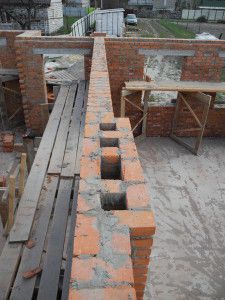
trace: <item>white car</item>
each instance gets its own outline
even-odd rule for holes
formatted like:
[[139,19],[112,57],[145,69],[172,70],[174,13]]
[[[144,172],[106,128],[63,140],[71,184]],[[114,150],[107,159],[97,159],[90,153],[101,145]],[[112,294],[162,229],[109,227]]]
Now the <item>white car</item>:
[[135,14],[128,14],[125,19],[125,23],[128,25],[137,25],[137,18]]

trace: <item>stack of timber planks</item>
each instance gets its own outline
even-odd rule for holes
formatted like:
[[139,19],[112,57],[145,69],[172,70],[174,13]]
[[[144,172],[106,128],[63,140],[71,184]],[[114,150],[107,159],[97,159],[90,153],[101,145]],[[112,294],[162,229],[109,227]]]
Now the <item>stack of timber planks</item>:
[[59,297],[66,299],[68,294],[72,255],[74,230],[76,214],[76,208],[79,179],[79,165],[83,136],[83,126],[85,117],[88,85],[84,80],[69,86],[61,86],[58,96],[46,127],[17,210],[15,222],[11,230],[0,258],[0,299],[55,299]]

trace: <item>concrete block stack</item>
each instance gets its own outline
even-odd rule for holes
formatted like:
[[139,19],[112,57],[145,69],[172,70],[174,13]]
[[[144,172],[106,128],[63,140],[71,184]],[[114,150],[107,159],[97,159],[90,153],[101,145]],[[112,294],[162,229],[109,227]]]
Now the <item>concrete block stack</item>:
[[149,203],[150,199],[139,160],[130,125],[129,118],[114,118],[110,89],[104,42],[104,37],[99,36],[95,38],[89,90],[80,175],[81,179],[80,183],[77,212],[72,270],[71,276],[70,299],[82,300],[121,299],[142,299],[144,292],[152,243],[152,237],[155,232],[153,213]]

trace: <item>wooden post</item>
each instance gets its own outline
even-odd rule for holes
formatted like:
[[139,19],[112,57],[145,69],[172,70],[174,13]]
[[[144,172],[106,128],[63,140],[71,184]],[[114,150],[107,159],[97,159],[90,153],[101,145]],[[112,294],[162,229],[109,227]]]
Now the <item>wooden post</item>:
[[9,178],[9,189],[8,206],[8,216],[6,228],[5,234],[9,235],[8,234],[13,225],[14,219],[14,210],[15,192],[15,176],[11,175]]
[[174,116],[172,124],[172,127],[171,134],[174,134],[174,132],[177,128],[178,119],[179,111],[181,103],[180,95],[178,92],[178,95],[176,103]]
[[150,94],[150,91],[146,91],[145,90],[143,99],[144,103],[143,118],[142,131],[142,135],[146,136],[147,127],[147,123],[148,107],[148,102]]
[[5,98],[3,89],[2,85],[2,81],[0,78],[0,117],[2,124],[2,129],[5,130],[6,130],[7,127],[8,129],[9,124],[8,119],[6,106],[5,102]]
[[121,112],[120,116],[123,117],[125,117],[125,101],[123,93],[123,89],[122,91],[121,102]]
[[21,156],[20,170],[19,177],[19,190],[18,195],[20,199],[22,195],[24,190],[25,178],[26,165],[27,155],[26,153],[22,153]]
[[53,87],[53,92],[55,99],[55,101],[57,97],[60,89],[60,86],[56,86],[58,85],[54,86]]
[[48,122],[49,116],[49,108],[48,103],[43,103],[45,104],[40,104],[41,114],[42,127],[42,131],[43,133]]
[[209,99],[207,104],[206,102],[204,106],[202,126],[201,131],[198,137],[197,138],[197,139],[195,146],[195,150],[194,148],[196,155],[197,155],[199,151],[201,145],[204,132],[205,127],[207,122],[209,110],[211,103],[211,99]]
[[33,139],[26,138],[22,140],[24,141],[23,142],[27,155],[27,167],[28,173],[29,173],[33,163],[35,155],[34,146],[34,144]]

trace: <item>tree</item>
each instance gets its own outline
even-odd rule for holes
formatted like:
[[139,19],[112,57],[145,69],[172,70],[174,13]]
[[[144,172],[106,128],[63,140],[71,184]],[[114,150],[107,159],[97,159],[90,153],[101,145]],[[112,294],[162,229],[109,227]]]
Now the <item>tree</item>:
[[14,3],[9,5],[7,1],[1,1],[0,4],[0,11],[1,15],[6,14],[7,18],[8,19],[13,20],[19,24],[23,30],[30,30],[32,22],[39,21],[37,18],[37,13],[39,10],[49,6],[49,1],[27,0],[17,0],[19,1],[14,1]]
[[190,9],[195,9],[199,6],[201,1],[199,0],[191,0],[189,1],[190,3]]

